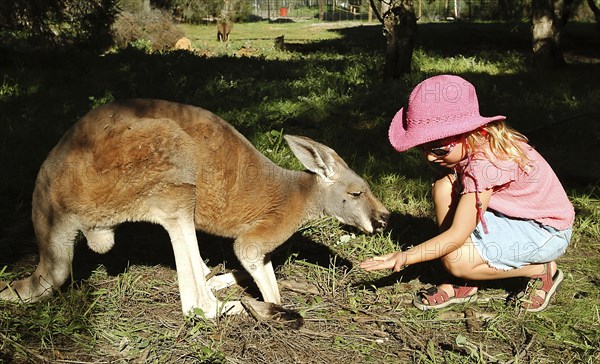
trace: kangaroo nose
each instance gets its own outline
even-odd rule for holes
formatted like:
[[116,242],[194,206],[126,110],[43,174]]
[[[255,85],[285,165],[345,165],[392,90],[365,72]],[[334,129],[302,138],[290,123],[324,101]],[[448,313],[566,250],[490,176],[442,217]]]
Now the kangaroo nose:
[[379,217],[372,222],[374,230],[377,231],[382,231],[387,225],[390,215],[389,211],[384,211],[379,213]]

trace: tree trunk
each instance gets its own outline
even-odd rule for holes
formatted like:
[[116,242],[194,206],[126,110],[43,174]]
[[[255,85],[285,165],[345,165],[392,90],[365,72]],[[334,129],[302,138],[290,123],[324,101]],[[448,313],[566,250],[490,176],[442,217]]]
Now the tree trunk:
[[398,78],[405,74],[410,73],[412,61],[412,57],[417,33],[417,19],[412,6],[412,2],[404,1],[399,5],[388,10],[383,17],[383,22],[384,30],[387,40],[386,58],[384,70],[384,78]]
[[560,40],[562,24],[563,0],[532,0],[532,35],[533,63],[535,67],[542,68],[550,68],[566,64],[560,47]]
[[593,0],[587,0],[587,2],[590,8],[593,12],[595,17],[596,23],[596,28],[599,32],[600,30],[600,9]]
[[319,20],[323,21],[325,18],[325,0],[318,0],[319,10]]

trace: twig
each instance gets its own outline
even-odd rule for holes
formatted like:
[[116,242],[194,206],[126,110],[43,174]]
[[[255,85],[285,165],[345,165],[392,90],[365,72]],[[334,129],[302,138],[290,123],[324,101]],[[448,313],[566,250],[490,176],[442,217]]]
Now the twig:
[[283,289],[302,294],[319,295],[320,292],[316,285],[307,283],[303,283],[287,280],[278,280],[278,285]]
[[[352,312],[358,312],[367,316],[373,317],[373,322],[379,322],[383,323],[394,324],[407,338],[413,342],[416,343],[417,347],[423,348],[422,341],[418,339],[414,333],[408,330],[405,323],[393,318],[374,314],[362,309],[355,309],[348,307],[344,305],[338,304],[339,307],[345,310]],[[389,333],[397,339],[401,339],[401,341],[406,341],[406,338],[399,338],[393,333]]]
[[49,362],[51,361],[47,358],[41,355],[36,353],[30,349],[26,347],[12,339],[1,332],[0,333],[0,338],[1,338],[20,350],[25,353],[32,356],[39,361],[44,362]]
[[334,338],[337,334],[328,333],[324,333],[307,329],[306,328],[302,328],[296,332],[306,335],[310,338],[319,337],[330,339],[330,338]]
[[487,359],[493,362],[498,363],[502,363],[502,361],[494,356],[488,353],[478,346],[468,341],[466,337],[459,335],[456,340],[456,345],[460,348],[466,348],[472,351],[473,352],[478,353]]
[[218,265],[211,269],[211,271],[205,276],[205,280],[207,281],[211,278],[215,276],[224,269],[224,265],[223,263],[219,263]]
[[532,344],[533,344],[533,339],[534,335],[530,334],[527,338],[525,347],[518,353],[517,353],[516,357],[506,362],[505,364],[511,364],[515,362],[521,362],[521,359],[524,358]]
[[106,363],[110,363],[109,361],[97,362],[76,361],[77,360],[56,360],[55,362],[61,363],[76,364],[92,364]]

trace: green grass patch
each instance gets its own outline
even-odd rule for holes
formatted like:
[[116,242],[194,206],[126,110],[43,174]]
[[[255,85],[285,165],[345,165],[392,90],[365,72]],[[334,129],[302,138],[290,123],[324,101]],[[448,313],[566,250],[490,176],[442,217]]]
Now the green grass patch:
[[[564,47],[570,66],[550,72],[537,72],[527,66],[528,38],[527,24],[420,24],[412,74],[398,81],[381,81],[385,43],[380,26],[366,23],[305,21],[285,24],[267,23],[235,24],[228,43],[217,43],[215,26],[183,26],[194,47],[194,52],[147,53],[133,48],[100,56],[57,51],[6,52],[0,62],[0,162],[2,166],[0,216],[0,280],[18,279],[34,271],[37,250],[30,220],[31,195],[38,167],[65,131],[89,109],[113,100],[134,97],[153,97],[194,104],[216,112],[237,127],[258,149],[281,166],[302,169],[285,144],[283,134],[307,135],[332,147],[361,175],[370,182],[374,192],[393,213],[389,230],[369,237],[329,219],[312,221],[273,254],[285,306],[301,313],[306,321],[302,330],[290,330],[245,316],[225,317],[215,321],[182,317],[171,248],[161,229],[137,226],[118,240],[114,251],[104,256],[93,254],[83,245],[77,247],[73,282],[52,298],[29,306],[0,302],[0,362],[145,362],[156,363],[241,362],[298,362],[531,363],[559,361],[589,363],[600,361],[600,231],[598,123],[600,92],[594,75],[598,72],[597,55],[588,50],[598,46],[592,24],[569,27]],[[485,283],[479,303],[440,312],[422,313],[411,306],[414,291],[444,279],[443,270],[436,262],[414,266],[396,274],[364,272],[356,267],[361,260],[422,242],[436,233],[430,196],[430,184],[439,171],[430,170],[417,152],[395,153],[386,139],[389,122],[418,81],[438,73],[460,74],[476,85],[483,115],[506,114],[510,124],[529,136],[533,145],[550,161],[565,186],[577,212],[573,242],[559,263],[567,278],[547,312],[539,314],[519,314],[505,299],[517,282]],[[200,242],[211,267],[225,260],[227,269],[240,268],[231,251],[231,241],[201,235]],[[224,299],[256,293],[256,289],[234,287],[218,294]],[[274,37],[284,35],[288,50],[280,51],[274,45]]]

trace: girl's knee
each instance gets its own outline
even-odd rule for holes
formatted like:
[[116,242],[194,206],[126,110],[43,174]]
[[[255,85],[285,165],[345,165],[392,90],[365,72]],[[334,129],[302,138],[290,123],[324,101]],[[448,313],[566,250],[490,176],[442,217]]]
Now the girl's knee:
[[472,263],[469,258],[467,253],[464,249],[460,249],[442,257],[441,260],[442,264],[447,271],[455,277],[465,279],[469,277],[469,273],[472,269]]
[[487,265],[478,252],[470,237],[460,248],[448,254],[444,255],[441,259],[442,264],[449,273],[458,278],[465,279],[473,279],[473,272],[481,265]]

